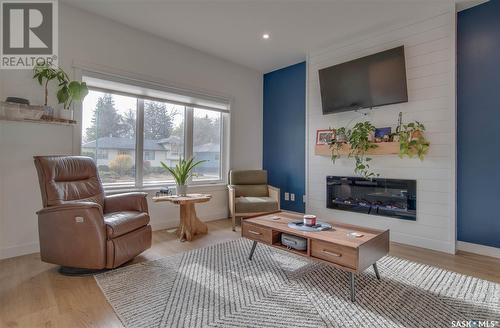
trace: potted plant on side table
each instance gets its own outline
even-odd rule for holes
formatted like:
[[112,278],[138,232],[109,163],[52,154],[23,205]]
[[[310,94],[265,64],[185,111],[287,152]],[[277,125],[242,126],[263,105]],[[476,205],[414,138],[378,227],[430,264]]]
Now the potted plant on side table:
[[164,162],[160,162],[163,167],[172,175],[176,183],[176,192],[178,196],[186,196],[187,192],[187,186],[186,184],[189,178],[195,174],[191,171],[196,167],[207,160],[203,160],[195,162],[193,158],[189,159],[190,160],[181,159],[179,163],[173,168],[169,167]]

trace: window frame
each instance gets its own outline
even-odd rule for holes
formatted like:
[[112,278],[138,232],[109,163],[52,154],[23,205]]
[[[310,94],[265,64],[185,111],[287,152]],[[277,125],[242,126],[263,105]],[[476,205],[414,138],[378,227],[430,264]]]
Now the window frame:
[[[193,125],[194,121],[193,114],[194,108],[198,108],[221,113],[220,136],[220,144],[219,179],[205,180],[197,180],[189,179],[188,184],[193,186],[216,185],[227,184],[227,175],[229,164],[229,140],[230,102],[226,99],[221,99],[221,104],[225,104],[228,109],[211,108],[206,106],[200,106],[196,104],[189,105],[164,98],[160,98],[142,95],[109,89],[105,89],[89,85],[89,90],[133,97],[137,99],[136,128],[135,171],[135,181],[131,183],[115,184],[109,184],[103,183],[104,190],[112,192],[116,191],[145,190],[168,186],[175,186],[175,181],[161,181],[149,183],[145,183],[143,179],[144,139],[144,101],[147,100],[175,104],[179,104],[184,106],[184,147],[183,158],[191,158],[193,154]],[[75,141],[74,150],[76,154],[81,154],[83,106],[81,102],[80,104],[75,105],[75,117],[78,121],[78,126],[75,130],[77,137]],[[78,70],[74,72],[81,82],[86,76],[93,77],[93,74],[86,71]],[[101,80],[104,81],[115,82],[112,76],[107,79],[102,77],[102,73],[98,73]],[[137,86],[137,80],[131,80],[130,86]],[[126,78],[120,77],[120,84]]]

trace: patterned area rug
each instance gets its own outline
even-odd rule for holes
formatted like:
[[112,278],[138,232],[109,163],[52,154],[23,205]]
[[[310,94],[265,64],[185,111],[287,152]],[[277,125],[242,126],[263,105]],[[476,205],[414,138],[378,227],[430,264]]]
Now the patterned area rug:
[[377,327],[452,327],[452,321],[489,320],[500,320],[500,284],[494,283],[393,257],[384,257],[378,264],[382,280],[378,282],[371,268],[357,276],[357,303],[350,302],[348,274],[331,266],[259,244],[251,262],[247,259],[252,243],[244,238],[153,261],[134,265],[97,275],[95,279],[122,322],[127,327]]

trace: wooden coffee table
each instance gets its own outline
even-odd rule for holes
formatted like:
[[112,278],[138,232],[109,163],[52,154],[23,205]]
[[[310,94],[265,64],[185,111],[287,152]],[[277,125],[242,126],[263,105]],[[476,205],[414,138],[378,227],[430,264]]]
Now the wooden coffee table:
[[177,233],[181,241],[191,241],[196,234],[203,234],[207,233],[208,229],[207,225],[198,219],[195,208],[195,203],[200,203],[207,202],[213,197],[208,194],[188,194],[185,196],[160,196],[152,198],[154,202],[168,201],[180,205],[180,224]]
[[[351,299],[354,303],[356,297],[355,284],[356,274],[362,272],[372,265],[376,276],[380,281],[380,277],[376,262],[389,253],[389,230],[378,230],[338,223],[332,224],[333,229],[319,232],[306,232],[288,227],[288,223],[302,220],[303,215],[281,211],[269,214],[251,217],[242,220],[242,236],[254,241],[249,257],[251,261],[258,242],[303,256],[312,258],[319,261],[325,262],[350,273],[350,281]],[[281,244],[281,236],[282,232],[307,239],[307,250],[303,251],[289,249]],[[348,236],[349,232],[356,232],[364,235],[356,238]]]

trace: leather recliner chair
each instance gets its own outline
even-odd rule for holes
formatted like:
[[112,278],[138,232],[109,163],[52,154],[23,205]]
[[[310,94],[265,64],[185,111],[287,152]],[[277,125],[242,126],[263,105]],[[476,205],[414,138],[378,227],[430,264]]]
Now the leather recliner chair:
[[35,156],[34,160],[38,175],[44,209],[37,212],[38,216],[40,251],[42,261],[60,265],[62,273],[75,273],[72,268],[95,270],[116,268],[151,247],[152,236],[146,194],[138,192],[105,196],[96,165],[92,158],[80,156]]

